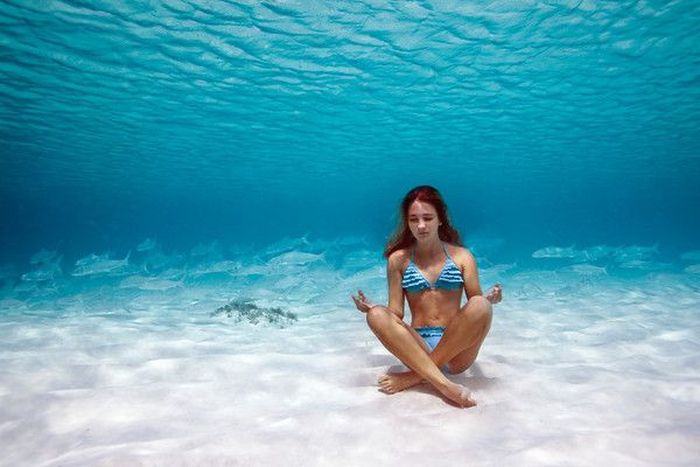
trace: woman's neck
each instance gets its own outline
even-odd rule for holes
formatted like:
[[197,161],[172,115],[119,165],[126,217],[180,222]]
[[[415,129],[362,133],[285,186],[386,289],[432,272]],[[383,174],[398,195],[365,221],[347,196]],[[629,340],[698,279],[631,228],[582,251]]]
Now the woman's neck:
[[423,242],[415,242],[415,255],[421,258],[430,258],[438,254],[442,251],[442,243],[439,238],[434,241],[422,243]]

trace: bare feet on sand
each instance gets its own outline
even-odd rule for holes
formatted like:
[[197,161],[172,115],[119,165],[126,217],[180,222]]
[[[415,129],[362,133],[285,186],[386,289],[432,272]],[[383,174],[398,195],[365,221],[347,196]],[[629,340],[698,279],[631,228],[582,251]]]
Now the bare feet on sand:
[[[404,390],[422,382],[421,377],[412,371],[407,372],[395,373],[388,373],[380,377],[378,382],[382,391],[391,394]],[[461,385],[449,381],[443,385],[436,386],[437,389],[448,399],[460,407],[472,407],[477,404],[472,398],[469,390]]]
[[380,377],[378,381],[382,391],[391,394],[402,391],[422,382],[422,377],[411,371],[406,372],[390,372]]
[[467,408],[476,406],[476,402],[471,397],[470,391],[465,387],[455,383],[449,382],[443,387],[438,387],[438,389],[448,399],[462,408]]

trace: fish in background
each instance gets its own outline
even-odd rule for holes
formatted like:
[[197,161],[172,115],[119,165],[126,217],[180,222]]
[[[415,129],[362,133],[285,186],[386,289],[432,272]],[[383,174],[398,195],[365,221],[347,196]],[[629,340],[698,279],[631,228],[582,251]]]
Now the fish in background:
[[130,276],[120,282],[119,287],[122,288],[134,288],[142,290],[155,291],[161,291],[184,286],[184,279],[177,280],[173,280],[169,278],[156,276],[157,277],[151,277],[136,275]]
[[483,274],[490,274],[496,276],[503,274],[510,270],[517,269],[517,263],[506,263],[504,264],[492,264],[487,267],[482,268]]
[[648,261],[658,255],[658,244],[650,247],[637,246],[622,247],[615,249],[613,256],[615,261],[619,263],[627,263],[641,261]]
[[22,274],[21,279],[28,282],[52,282],[63,274],[60,264],[62,257],[61,255],[55,262],[41,265],[41,266],[29,272]]
[[109,253],[105,253],[98,255],[92,253],[89,255],[81,258],[76,261],[75,266],[85,266],[109,259]]
[[603,245],[599,245],[583,249],[576,249],[573,245],[568,247],[563,247],[549,246],[535,251],[532,255],[533,258],[550,258],[571,259],[579,262],[598,261],[611,255],[615,250],[614,248]]
[[325,257],[325,253],[307,253],[299,251],[292,251],[290,252],[281,254],[272,258],[266,262],[268,266],[277,268],[281,267],[298,266],[305,266],[309,264],[324,261]]
[[650,261],[638,259],[632,259],[634,260],[625,261],[618,264],[618,267],[624,269],[634,269],[644,271],[658,271],[667,270],[671,268],[671,264],[667,263],[663,263],[654,261]]
[[30,263],[33,267],[32,270],[21,275],[21,280],[27,282],[41,283],[52,282],[63,275],[60,264],[63,258],[63,255],[57,256],[57,251],[50,251],[43,249],[30,257]]
[[220,274],[222,273],[231,274],[241,269],[242,265],[239,261],[229,260],[224,260],[211,263],[205,263],[187,269],[187,275],[189,276],[196,277],[211,274]]
[[475,255],[479,257],[487,257],[496,254],[504,248],[505,244],[505,240],[501,238],[491,237],[487,237],[471,236],[466,239],[466,245],[468,245],[470,251]]
[[362,249],[358,250],[352,251],[342,257],[342,261],[341,265],[344,272],[353,271],[353,272],[366,269],[366,268],[378,265],[383,266],[384,264],[384,259],[380,252],[375,250]]
[[177,269],[185,264],[185,258],[182,254],[167,255],[161,252],[159,248],[150,251],[146,257],[142,262],[142,269],[148,274],[154,274],[162,272],[169,269]]
[[50,251],[45,249],[41,249],[33,255],[30,259],[30,264],[34,265],[39,264],[48,264],[53,263],[54,258],[56,257],[57,253],[56,251]]
[[302,249],[311,245],[307,238],[307,234],[300,238],[292,238],[286,237],[279,241],[274,243],[266,248],[265,249],[261,256],[266,257],[273,257],[284,253]]
[[568,272],[575,273],[580,275],[587,276],[608,275],[607,267],[602,267],[589,264],[575,264],[559,269],[563,272]]
[[79,259],[76,263],[76,267],[71,274],[72,276],[77,277],[87,276],[101,274],[111,274],[122,271],[129,265],[130,251],[124,259],[109,259],[108,254],[100,255],[96,255],[92,254],[87,257]]
[[158,246],[156,241],[155,240],[150,238],[147,238],[140,243],[139,243],[136,249],[138,252],[142,252],[149,251],[153,250]]
[[199,258],[204,257],[215,260],[221,259],[223,257],[222,248],[219,242],[215,240],[208,244],[200,243],[193,247],[190,252],[190,256]]
[[601,259],[605,258],[611,255],[615,250],[615,248],[609,246],[603,245],[598,245],[596,246],[590,247],[584,250],[582,250],[588,261],[597,261]]
[[671,265],[667,263],[661,263],[653,259],[659,255],[658,245],[654,245],[650,247],[638,246],[635,245],[627,247],[623,247],[616,249],[613,255],[613,259],[619,268],[629,270],[636,270],[649,272],[666,270],[671,268]]
[[[169,254],[164,253],[160,244],[153,238],[148,237],[135,246],[136,256],[135,261],[140,265],[141,271],[149,276],[160,275],[166,271],[172,269],[178,269],[184,266],[187,260],[187,253]],[[198,244],[191,249],[190,256],[194,257],[206,255],[218,246],[217,241],[209,245]]]
[[566,258],[573,259],[578,258],[583,256],[583,252],[575,249],[573,245],[568,247],[549,246],[539,249],[532,253],[532,258]]
[[532,258],[548,258],[567,259],[579,262],[595,262],[607,258],[612,258],[613,261],[620,264],[635,264],[640,261],[649,261],[653,258],[658,255],[658,244],[650,247],[636,245],[616,248],[603,245],[599,245],[584,249],[576,249],[573,245],[568,247],[549,246],[539,249],[532,253]]

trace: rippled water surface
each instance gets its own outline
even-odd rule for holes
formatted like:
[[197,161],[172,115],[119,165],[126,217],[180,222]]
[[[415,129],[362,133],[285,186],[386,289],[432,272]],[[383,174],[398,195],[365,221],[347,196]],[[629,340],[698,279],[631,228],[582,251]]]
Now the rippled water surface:
[[[615,465],[694,465],[700,456],[700,376],[700,245],[698,241],[700,158],[700,5],[695,1],[286,1],[5,1],[0,4],[0,371],[0,465],[309,465],[410,464],[425,453],[438,465],[593,465],[603,459]],[[348,297],[360,287],[378,301],[387,301],[382,245],[395,224],[397,204],[409,187],[431,183],[444,192],[453,220],[479,261],[483,289],[498,281],[504,285],[505,301],[496,307],[493,327],[475,366],[454,380],[469,387],[480,405],[468,411],[455,410],[425,387],[390,396],[377,392],[376,376],[400,364],[376,342]]]
[[11,246],[27,254],[60,241],[103,248],[157,234],[188,247],[203,239],[230,237],[276,240],[285,234],[370,234],[382,239],[391,226],[396,203],[409,187],[428,182],[442,188],[462,229],[485,230],[531,249],[545,242],[635,244],[667,241],[691,246],[698,223],[696,179],[700,176],[698,49],[699,7],[695,1],[411,2],[187,2],[36,2],[11,0],[0,5],[0,163],[3,218],[14,218],[0,227]]

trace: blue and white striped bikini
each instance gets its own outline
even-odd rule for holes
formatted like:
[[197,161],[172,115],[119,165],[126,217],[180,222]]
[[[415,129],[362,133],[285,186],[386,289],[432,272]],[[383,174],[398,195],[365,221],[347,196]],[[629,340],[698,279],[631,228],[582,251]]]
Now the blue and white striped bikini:
[[[408,293],[416,293],[428,289],[440,289],[455,290],[459,289],[463,286],[464,282],[460,269],[454,262],[447,252],[445,244],[442,244],[446,259],[443,268],[435,283],[431,284],[417,267],[414,261],[415,253],[415,249],[412,251],[411,258],[402,278],[402,288]],[[428,346],[431,352],[436,347],[445,331],[445,327],[422,327],[416,329]]]
[[454,262],[448,253],[444,243],[442,245],[446,258],[445,263],[441,272],[434,284],[429,282],[418,268],[414,262],[415,250],[412,251],[411,258],[402,278],[402,288],[408,292],[414,293],[427,289],[444,289],[453,290],[461,288],[464,283],[460,269]]

